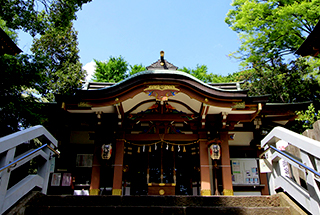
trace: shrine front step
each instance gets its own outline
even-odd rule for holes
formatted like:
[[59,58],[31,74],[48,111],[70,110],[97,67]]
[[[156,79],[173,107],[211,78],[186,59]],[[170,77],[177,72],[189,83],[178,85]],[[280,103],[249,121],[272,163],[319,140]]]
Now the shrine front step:
[[285,207],[242,207],[208,206],[43,206],[39,207],[28,207],[25,212],[25,214],[42,214],[55,215],[59,213],[86,214],[99,213],[111,215],[128,214],[133,214],[135,213],[140,215],[149,214],[155,215],[166,214],[177,214],[186,215],[207,213],[214,214],[214,213],[221,214],[229,214],[258,215],[268,215],[272,214],[274,215],[278,214],[285,215],[289,215],[291,214],[289,209]]
[[73,213],[85,214],[89,213],[118,214],[133,213],[158,215],[159,214],[192,214],[207,213],[230,214],[276,214],[287,215],[291,214],[288,207],[280,207],[280,200],[278,196],[209,196],[205,197],[201,196],[49,196],[39,193],[32,198],[26,205],[24,214],[44,214]]

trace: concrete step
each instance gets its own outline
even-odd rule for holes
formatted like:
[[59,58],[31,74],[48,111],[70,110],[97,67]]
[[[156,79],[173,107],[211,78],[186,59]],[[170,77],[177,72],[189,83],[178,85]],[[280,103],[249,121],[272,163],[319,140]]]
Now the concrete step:
[[260,215],[268,215],[272,214],[274,215],[278,214],[285,215],[291,215],[289,208],[283,207],[237,207],[209,206],[39,206],[41,207],[34,206],[30,206],[25,209],[25,214],[30,214],[34,215],[38,214],[55,215],[60,213],[85,214],[93,214],[99,213],[111,215],[128,214],[132,214],[136,213],[140,215],[149,214],[147,215],[170,214],[181,214],[185,215],[211,213],[223,214],[227,214]]
[[40,193],[34,197],[30,200],[28,204],[32,205],[45,206],[49,205],[54,206],[70,206],[68,205],[81,206],[85,205],[88,206],[157,206],[218,206],[241,207],[279,207],[280,203],[279,196],[212,196],[208,197],[198,196],[47,196]]
[[152,215],[163,214],[197,214],[201,213],[236,214],[252,215],[255,214],[273,214],[290,215],[289,207],[280,207],[280,201],[279,196],[212,196],[208,197],[198,196],[49,196],[38,193],[29,200],[25,207],[25,214],[29,215],[40,214],[52,214],[56,215],[60,213],[69,213],[90,214],[94,213],[115,214],[135,213]]

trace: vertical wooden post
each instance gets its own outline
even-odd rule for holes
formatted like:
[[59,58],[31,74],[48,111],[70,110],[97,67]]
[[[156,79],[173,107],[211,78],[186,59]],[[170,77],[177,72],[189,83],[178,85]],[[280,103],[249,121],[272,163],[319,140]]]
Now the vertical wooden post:
[[[259,172],[260,180],[260,184],[266,185],[265,186],[261,188],[261,195],[270,195],[269,190],[268,184],[267,173],[260,173],[260,169]],[[257,151],[257,157],[259,157],[259,155],[264,151],[260,149],[258,150]]]
[[[268,181],[267,177],[267,173],[260,173],[260,168],[259,170],[260,184],[264,184],[265,186],[261,188],[261,195],[270,195],[269,192]],[[259,157],[262,152],[263,154],[264,150],[259,147],[258,149],[256,144],[260,144],[262,137],[260,133],[260,130],[256,130],[255,132],[254,130],[254,139],[259,141],[255,141],[255,144],[251,147],[255,147],[257,150],[257,157]]]
[[98,145],[95,145],[93,157],[92,171],[91,178],[90,191],[90,195],[99,195],[100,187],[100,170],[101,166],[98,157],[101,156],[100,145],[101,144],[96,144]]
[[117,139],[116,142],[116,150],[114,168],[114,173],[113,184],[112,195],[122,195],[122,181],[123,169],[124,151],[124,139]]
[[230,196],[234,195],[233,194],[232,176],[231,172],[230,157],[228,139],[228,132],[226,131],[222,132],[220,132],[220,138],[222,142],[221,145],[221,157],[222,175],[223,191],[223,195]]
[[269,192],[268,181],[267,177],[267,173],[260,173],[260,184],[264,184],[265,185],[261,190],[261,195],[270,195]]
[[200,141],[199,145],[200,157],[200,172],[201,188],[201,192],[200,190],[201,196],[210,196],[211,194],[211,188],[210,171],[209,158],[208,153],[207,140],[207,136],[205,132],[199,132],[199,137]]

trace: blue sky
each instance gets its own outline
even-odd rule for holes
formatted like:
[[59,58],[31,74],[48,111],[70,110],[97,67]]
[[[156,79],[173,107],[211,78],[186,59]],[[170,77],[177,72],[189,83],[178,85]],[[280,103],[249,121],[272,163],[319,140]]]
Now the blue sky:
[[[195,68],[197,64],[202,65],[207,65],[209,72],[214,74],[227,75],[237,71],[239,63],[236,60],[227,58],[228,53],[235,51],[240,45],[237,34],[228,27],[224,20],[228,11],[232,8],[230,5],[233,0],[204,0],[200,1],[184,0],[159,1],[141,0],[93,0],[91,3],[85,4],[77,14],[78,18],[74,23],[74,27],[78,32],[78,38],[81,62],[87,71],[91,73],[93,69],[93,59],[102,61],[106,60],[111,56],[117,57],[121,55],[130,65],[141,64],[147,66],[159,59],[159,53],[161,50],[165,51],[165,59],[179,67]],[[26,40],[21,35],[19,45],[24,52],[27,52],[31,42]]]

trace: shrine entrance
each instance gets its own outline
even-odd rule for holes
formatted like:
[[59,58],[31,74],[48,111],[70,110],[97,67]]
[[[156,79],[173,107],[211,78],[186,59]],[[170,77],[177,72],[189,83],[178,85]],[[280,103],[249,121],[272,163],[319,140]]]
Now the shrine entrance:
[[182,144],[168,144],[163,142],[158,144],[132,145],[128,144],[125,146],[124,167],[123,181],[124,195],[200,195],[200,161],[198,144],[186,145]]

